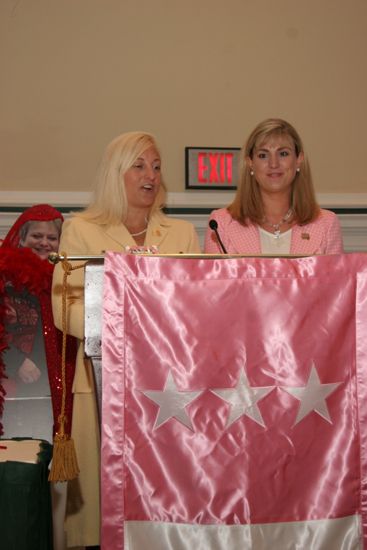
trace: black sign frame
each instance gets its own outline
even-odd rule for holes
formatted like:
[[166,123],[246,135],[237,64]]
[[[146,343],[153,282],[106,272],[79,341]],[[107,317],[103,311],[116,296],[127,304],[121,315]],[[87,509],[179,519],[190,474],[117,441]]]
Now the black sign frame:
[[[242,148],[236,147],[196,147],[185,147],[185,189],[190,190],[211,190],[209,191],[224,190],[231,191],[237,189],[238,179],[238,168],[239,154]],[[201,153],[207,156],[208,163],[202,163],[203,157],[198,157]],[[208,172],[208,176],[207,181],[203,181],[204,177],[204,172]],[[211,181],[212,174],[214,181]]]

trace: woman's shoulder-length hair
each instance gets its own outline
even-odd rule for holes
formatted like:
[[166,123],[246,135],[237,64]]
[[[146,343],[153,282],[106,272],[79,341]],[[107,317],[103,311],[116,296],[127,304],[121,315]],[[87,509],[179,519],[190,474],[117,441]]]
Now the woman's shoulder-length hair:
[[[129,170],[140,155],[147,149],[153,146],[160,155],[154,135],[145,132],[127,132],[118,136],[107,145],[102,158],[93,190],[91,202],[87,208],[76,215],[91,222],[103,225],[117,225],[123,222],[127,215],[128,205],[123,178],[125,173]],[[163,207],[166,199],[166,186],[162,178],[159,190],[152,207],[151,213]]]
[[291,124],[281,119],[266,119],[253,130],[241,150],[239,172],[239,183],[234,200],[227,208],[234,219],[245,225],[249,223],[261,224],[265,216],[263,204],[259,187],[254,176],[251,172],[247,159],[252,159],[256,148],[266,142],[271,136],[288,136],[293,141],[297,157],[302,154],[303,160],[292,184],[291,195],[291,205],[293,209],[293,218],[300,226],[312,221],[317,218],[320,212],[320,208],[316,200],[310,166],[299,134]]

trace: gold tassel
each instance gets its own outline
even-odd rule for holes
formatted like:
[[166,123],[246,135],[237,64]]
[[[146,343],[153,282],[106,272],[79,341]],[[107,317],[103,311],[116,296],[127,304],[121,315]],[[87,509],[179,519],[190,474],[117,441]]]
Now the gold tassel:
[[[53,456],[48,481],[68,481],[77,477],[79,473],[79,469],[73,439],[64,434],[62,429],[62,433],[57,433],[54,438],[53,451]],[[63,420],[59,422],[63,427]]]
[[61,262],[64,270],[62,298],[62,327],[63,331],[62,348],[61,374],[62,386],[62,394],[61,411],[58,419],[59,429],[56,433],[53,444],[53,454],[50,473],[48,479],[55,482],[60,481],[68,481],[76,478],[79,474],[79,470],[75,448],[73,439],[65,432],[64,428],[66,420],[65,412],[66,394],[66,342],[67,338],[66,311],[67,278],[73,269],[81,268],[83,265],[72,267],[68,261],[65,253],[62,253],[65,259]]

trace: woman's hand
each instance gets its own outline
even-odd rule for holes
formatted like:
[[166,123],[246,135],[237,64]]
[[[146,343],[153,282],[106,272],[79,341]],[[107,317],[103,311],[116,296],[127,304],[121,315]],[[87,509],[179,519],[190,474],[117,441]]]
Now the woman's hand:
[[36,382],[40,378],[41,374],[40,370],[33,361],[28,358],[25,358],[21,366],[18,371],[18,376],[23,382],[27,384]]
[[5,312],[5,322],[8,324],[15,324],[17,321],[17,313],[15,308],[13,305],[12,301],[9,297],[5,296],[4,298]]

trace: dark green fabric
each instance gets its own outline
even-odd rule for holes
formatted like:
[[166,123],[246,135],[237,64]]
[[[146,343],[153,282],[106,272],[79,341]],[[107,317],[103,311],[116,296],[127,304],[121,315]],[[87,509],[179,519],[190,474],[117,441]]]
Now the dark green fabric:
[[38,464],[31,464],[13,461],[0,462],[0,550],[53,550],[52,533],[52,515],[50,489],[50,485],[48,481],[48,473],[49,453],[42,453]]

